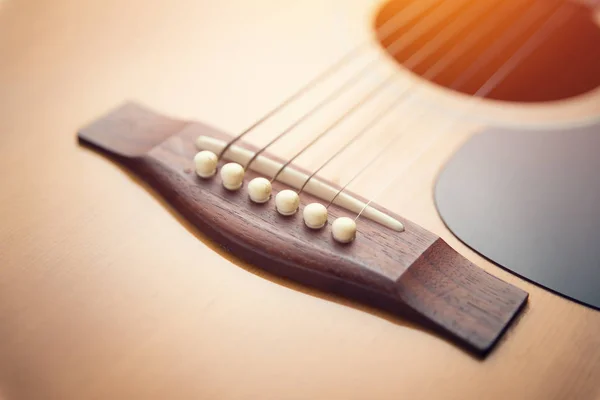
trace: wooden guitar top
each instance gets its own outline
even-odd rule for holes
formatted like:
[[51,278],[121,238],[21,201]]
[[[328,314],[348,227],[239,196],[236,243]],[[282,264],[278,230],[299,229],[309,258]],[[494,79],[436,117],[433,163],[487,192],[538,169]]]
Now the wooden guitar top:
[[[238,132],[361,40],[372,36],[371,22],[382,2],[359,0],[306,0],[301,2],[229,0],[219,1],[172,0],[4,1],[0,1],[0,338],[0,400],[60,399],[236,399],[388,399],[595,400],[600,398],[600,313],[550,293],[495,266],[463,245],[447,231],[435,210],[432,197],[433,182],[442,165],[478,127],[460,125],[453,134],[440,137],[401,178],[404,186],[386,191],[377,202],[440,237],[465,258],[494,276],[530,294],[526,306],[486,358],[479,358],[411,320],[279,277],[233,256],[199,230],[133,172],[78,144],[76,132],[124,99],[133,99],[181,120],[203,121],[223,132]],[[429,118],[425,118],[403,145],[404,154],[417,153],[428,137]],[[532,107],[546,122],[563,117],[557,104]],[[363,195],[382,184],[385,177],[372,176],[352,188]],[[339,185],[348,176],[337,166],[324,175]],[[516,119],[530,113],[514,105],[505,113]],[[294,150],[283,145],[275,154],[288,157]],[[443,116],[434,102],[428,105],[437,119]],[[257,144],[266,138],[259,132],[247,142]],[[576,113],[578,102],[568,102],[569,113]],[[300,166],[313,170],[319,164],[306,162]],[[341,146],[349,133],[331,144]],[[377,145],[389,137],[380,134]]]

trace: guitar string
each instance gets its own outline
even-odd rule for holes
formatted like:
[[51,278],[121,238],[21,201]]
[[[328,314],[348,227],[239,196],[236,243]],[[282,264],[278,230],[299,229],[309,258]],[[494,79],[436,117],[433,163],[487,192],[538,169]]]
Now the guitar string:
[[[343,121],[347,117],[356,111],[376,94],[380,90],[387,84],[387,81],[391,81],[395,76],[395,74],[391,74],[384,82],[377,87],[364,98],[356,104],[331,125],[304,147],[290,159],[285,162],[271,179],[270,181],[274,182],[281,173],[298,157],[312,146],[335,127]],[[535,13],[538,11],[534,9],[525,15],[529,17],[533,15],[541,18],[540,14]],[[253,158],[253,159],[271,145],[269,144],[257,152]],[[313,172],[308,178],[308,180],[303,183],[303,185],[298,193],[305,187],[309,179],[315,175]],[[338,197],[340,193],[336,193],[332,200],[327,207],[331,205],[334,200]],[[523,18],[518,20],[521,22],[526,23],[528,18]],[[554,6],[560,6],[563,2],[557,2]],[[502,42],[500,48],[504,46]],[[404,64],[407,66],[408,62]],[[411,65],[407,68],[410,69]],[[520,24],[514,24],[513,26]],[[336,155],[340,155],[337,152]]]
[[[467,39],[458,44],[449,52],[426,71],[422,74],[422,79],[431,80],[436,77],[438,73],[448,66],[466,52],[484,36],[490,33],[493,29],[497,27],[496,23],[503,23],[503,19],[497,13],[492,23],[488,22],[485,26],[485,29],[477,35],[472,35]],[[402,133],[392,138],[377,154],[366,164],[343,186],[339,190],[329,202],[326,207],[329,208],[341,193],[351,184],[374,164],[394,144],[404,137],[407,133],[407,129],[410,125],[401,127]],[[535,0],[524,8],[526,12],[510,27],[519,26],[528,19],[530,15],[535,15],[536,11],[535,5],[540,4],[540,0]],[[502,36],[489,47],[494,52],[500,51],[503,43]],[[424,111],[417,116],[421,116]],[[511,16],[510,13],[507,18]]]
[[[365,77],[368,73],[373,72],[373,66],[378,65],[379,59],[386,56],[382,51],[379,55],[336,90],[281,132],[274,138],[256,152],[246,164],[244,169],[248,169],[253,162],[265,151],[274,144],[291,132],[298,126],[324,107],[338,98],[360,80]],[[428,19],[422,21],[406,33],[406,36],[401,36],[385,48],[393,56],[415,42],[420,37],[436,24],[448,18],[460,8],[452,8],[453,3],[447,3],[438,8],[430,15]],[[347,114],[350,114],[372,98],[388,83],[394,78],[390,75],[380,86],[371,92]],[[312,141],[311,145],[333,128],[333,126]],[[469,4],[471,0],[463,0],[463,6]],[[281,170],[270,180],[274,181],[281,172]],[[294,160],[289,160],[288,164]]]
[[[506,4],[500,0],[493,3],[483,3],[492,6],[483,9],[483,14],[490,12],[490,8],[501,5],[510,5],[509,9],[497,10],[492,17],[493,22],[489,21],[483,28],[483,32],[472,33],[468,38],[452,46],[450,50],[439,60],[433,65],[427,69],[426,74],[435,69],[442,60],[448,59],[455,59],[468,50],[470,46],[460,46],[460,44],[468,43],[473,44],[478,41],[472,38],[479,39],[488,32],[485,31],[498,27],[497,23],[508,17],[512,16],[512,12],[519,8],[522,3],[511,2]],[[353,144],[355,143],[374,127],[387,115],[404,101],[408,101],[412,95],[406,99],[405,95],[409,94],[410,89],[416,85],[416,83],[411,83],[392,102],[374,117],[369,120],[349,141],[340,148],[313,172],[305,181],[296,194],[301,194],[304,189],[311,179],[340,155]],[[476,19],[482,16],[474,12],[465,21],[455,20],[452,25],[448,25],[449,30],[455,28],[459,32],[467,28]],[[407,62],[403,65],[409,69],[418,64],[427,57],[431,55],[434,49],[422,50],[436,41],[434,37],[425,47],[420,50],[420,59],[411,66]],[[431,75],[429,79],[432,79],[444,69],[437,68],[437,72]],[[460,47],[460,52],[456,51],[455,47]]]
[[[496,52],[489,48],[482,54],[482,57],[477,62],[473,63],[462,73],[460,78],[456,79],[449,87],[451,89],[456,90],[461,87],[467,82],[496,57]],[[527,25],[523,23],[523,29],[512,32],[512,35],[505,36],[502,40],[501,48],[508,46],[522,34],[527,30]],[[531,24],[535,24],[536,18],[540,15],[533,12],[527,18],[529,24],[529,17],[531,20]],[[535,3],[543,10],[543,3]],[[561,5],[566,3],[556,3]]]
[[[479,17],[478,13],[464,13],[460,16],[468,16],[464,19],[458,19],[445,27],[440,31],[422,48],[418,52],[413,54],[405,63],[406,68],[411,69],[419,64],[445,44],[452,38],[454,34],[459,33],[464,29],[468,27],[474,17]],[[346,111],[337,119],[281,166],[271,179],[271,182],[275,181],[280,174],[295,160],[306,151],[354,113],[377,95],[392,81],[396,78],[396,72],[392,72],[388,77],[359,101]],[[269,146],[268,144],[256,154],[254,158]],[[410,87],[410,85],[399,98],[398,101],[404,96]],[[308,182],[307,179],[298,193],[300,193]],[[479,11],[487,12],[488,10],[485,8]],[[313,173],[308,179],[315,175]],[[373,120],[373,125],[377,122]],[[496,4],[492,3],[492,6]]]
[[[349,51],[336,62],[319,75],[314,78],[282,102],[261,117],[231,140],[225,146],[219,153],[217,157],[219,160],[231,146],[289,105],[309,91],[330,77],[340,69],[359,56],[364,51],[370,48],[371,43],[371,39],[368,39],[363,42]],[[413,18],[417,18],[443,4],[445,0],[433,0],[430,5],[428,1],[420,1],[414,2],[402,10],[387,21],[377,31],[378,36],[383,40],[387,39],[391,35],[407,23]]]
[[[562,3],[550,16],[544,23],[542,27],[538,30],[489,78],[468,101],[469,107],[464,108],[457,118],[451,120],[449,124],[430,139],[425,146],[422,151],[412,157],[410,162],[406,164],[404,171],[415,161],[428,151],[438,137],[451,130],[455,124],[461,120],[463,115],[470,110],[488,94],[502,82],[505,78],[546,40],[558,28],[569,21],[574,13],[574,7],[568,3]],[[359,218],[370,204],[379,196],[392,186],[401,174],[399,174],[373,196],[368,201],[357,215],[355,221]],[[563,10],[569,6],[573,7],[563,13]]]

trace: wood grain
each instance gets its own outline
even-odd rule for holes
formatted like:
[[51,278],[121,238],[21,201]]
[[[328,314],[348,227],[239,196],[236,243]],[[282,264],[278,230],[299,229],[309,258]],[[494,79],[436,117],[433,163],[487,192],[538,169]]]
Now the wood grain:
[[[443,240],[409,221],[387,212],[403,223],[406,228],[401,234],[365,219],[359,222],[358,238],[351,245],[339,245],[332,238],[328,227],[317,231],[307,228],[302,221],[301,211],[305,205],[319,201],[314,196],[302,195],[300,209],[294,216],[282,217],[273,207],[273,201],[259,205],[252,203],[245,188],[235,192],[223,189],[219,176],[208,180],[198,178],[192,168],[192,160],[196,152],[195,139],[202,135],[230,141],[231,137],[199,123],[187,123],[163,117],[136,104],[130,103],[117,108],[81,130],[78,136],[82,142],[96,147],[113,156],[148,182],[193,224],[233,254],[273,273],[328,292],[337,294],[394,312],[411,316],[428,327],[434,327],[477,354],[486,356],[527,300],[527,293],[481,270],[450,248]],[[329,208],[329,222],[340,216],[353,216],[337,206]],[[289,187],[274,181],[274,194]],[[248,171],[245,178],[246,183],[258,175]]]
[[[234,257],[200,233],[134,175],[77,144],[75,132],[123,99],[135,99],[181,119],[200,120],[227,132],[239,132],[354,45],[372,36],[371,21],[381,1],[307,0],[300,2],[223,0],[219,2],[115,0],[66,1],[24,0],[0,2],[0,169],[0,397],[12,400],[49,399],[488,399],[572,399],[595,400],[600,398],[600,314],[543,290],[496,267],[462,245],[443,226],[432,202],[432,182],[446,158],[483,123],[468,120],[424,150],[423,145],[432,138],[431,123],[446,116],[432,87],[428,106],[436,114],[411,126],[409,136],[381,160],[383,165],[397,164],[398,184],[383,193],[378,202],[440,236],[463,256],[495,276],[531,293],[527,308],[494,351],[483,362],[403,319],[277,278]],[[575,115],[590,115],[599,100],[591,96],[573,101],[529,106],[490,103],[484,108],[500,111],[490,119],[508,124],[518,121],[558,124]],[[355,193],[368,193],[388,182],[389,176],[370,174],[351,187]],[[346,158],[323,173],[334,182],[344,182],[354,171]],[[361,154],[368,153],[396,132],[394,125],[373,133],[372,141],[360,143]],[[298,163],[310,170],[320,165],[321,146]],[[278,125],[249,137],[251,143],[267,142]],[[274,152],[288,158],[298,144],[284,142]],[[327,146],[342,145],[350,134],[348,130],[327,142]],[[421,155],[409,167],[397,162],[412,153]],[[444,92],[457,107],[465,100]],[[410,112],[399,111],[399,121],[410,117]]]

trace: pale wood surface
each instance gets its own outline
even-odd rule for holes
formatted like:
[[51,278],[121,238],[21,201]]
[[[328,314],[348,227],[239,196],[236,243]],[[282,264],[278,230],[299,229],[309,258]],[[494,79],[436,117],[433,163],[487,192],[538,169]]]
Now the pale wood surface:
[[[75,132],[82,125],[129,97],[175,116],[202,120],[231,132],[239,131],[368,34],[375,1],[312,0],[290,5],[280,1],[140,1],[3,0],[0,4],[0,299],[0,399],[399,399],[599,399],[600,395],[600,314],[537,288],[482,260],[451,236],[443,226],[433,206],[430,186],[441,164],[473,130],[475,125],[435,137],[436,118],[413,125],[402,143],[380,165],[407,154],[407,161],[395,163],[398,183],[382,194],[379,202],[440,235],[477,265],[531,293],[529,306],[494,353],[484,361],[476,360],[456,347],[401,320],[358,307],[266,275],[215,248],[134,179],[110,162],[76,145]],[[358,147],[372,155],[395,130],[383,128],[323,173],[340,183],[352,175]],[[331,147],[349,137],[342,129],[301,160],[306,167],[316,167]],[[351,188],[365,196],[385,186],[391,175],[374,172],[360,180]],[[276,149],[284,157],[307,139],[299,134]],[[266,141],[278,126],[268,126],[251,137],[256,144]],[[331,113],[322,116],[323,125],[331,120]],[[280,125],[293,118],[283,114]],[[409,155],[419,155],[413,164]]]

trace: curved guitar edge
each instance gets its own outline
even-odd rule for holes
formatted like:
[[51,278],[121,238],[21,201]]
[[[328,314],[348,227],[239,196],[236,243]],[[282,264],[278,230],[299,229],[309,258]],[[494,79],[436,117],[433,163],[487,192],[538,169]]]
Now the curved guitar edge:
[[[157,191],[180,213],[201,231],[235,255],[276,275],[412,319],[428,329],[443,333],[448,338],[477,355],[486,356],[527,301],[528,294],[480,269],[459,254],[438,237],[415,224],[389,212],[405,224],[406,230],[400,234],[368,220],[360,220],[357,239],[349,245],[340,245],[331,238],[329,226],[317,231],[308,229],[302,222],[301,211],[290,217],[280,216],[274,209],[273,200],[260,206],[249,201],[245,186],[235,193],[223,189],[218,176],[208,180],[199,179],[193,171],[191,160],[196,152],[194,139],[201,134],[227,140],[230,136],[202,124],[175,120],[156,114],[136,104],[127,103],[79,131],[78,137],[81,142],[105,153],[137,174]],[[329,222],[340,216],[350,214],[335,205],[329,208]],[[301,197],[301,206],[318,200],[304,192]],[[278,182],[273,182],[273,193],[288,188]],[[252,171],[247,171],[245,182],[256,176]]]

